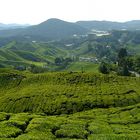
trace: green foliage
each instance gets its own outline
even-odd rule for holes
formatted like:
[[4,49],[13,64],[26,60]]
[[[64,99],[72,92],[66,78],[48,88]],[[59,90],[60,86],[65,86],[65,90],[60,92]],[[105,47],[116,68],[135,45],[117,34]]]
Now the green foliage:
[[0,138],[6,137],[5,138],[15,137],[23,132],[22,131],[22,130],[18,128],[12,124],[8,123],[5,121],[4,121],[0,123]]
[[41,67],[33,65],[31,65],[28,69],[30,72],[35,73],[43,73],[48,71],[48,69],[46,68]]
[[72,62],[66,69],[66,71],[80,72],[84,71],[85,72],[91,72],[98,73],[98,64],[95,64],[91,62]]
[[57,57],[56,59],[55,57],[55,64],[58,65],[62,64],[63,60],[63,58],[61,58]]
[[2,67],[12,66],[16,68],[16,69],[20,69],[22,67],[28,67],[32,64],[38,66],[43,67],[44,64],[48,66],[47,67],[53,63],[55,58],[60,55],[62,57],[67,55],[67,51],[63,50],[59,48],[57,48],[53,45],[46,43],[34,43],[28,42],[30,43],[19,41],[13,41],[3,46],[5,47],[0,48],[0,63]]
[[129,70],[129,66],[132,65],[128,62],[130,62],[127,57],[127,52],[126,48],[122,48],[119,50],[118,57],[118,67],[117,74],[123,76],[129,76],[130,74]]
[[42,139],[49,140],[57,140],[61,139],[68,140],[77,140],[75,139],[83,140],[87,139],[90,140],[94,139],[109,140],[118,140],[116,139],[125,140],[136,140],[138,139],[140,135],[140,131],[139,118],[140,116],[139,105],[131,105],[133,106],[115,108],[111,108],[105,109],[101,108],[92,109],[88,111],[81,112],[70,115],[56,116],[47,116],[39,114],[38,115],[26,113],[12,114],[5,113],[6,116],[10,115],[10,117],[6,120],[0,122],[0,129],[0,139],[5,139],[26,140],[30,139],[41,140],[39,139],[44,140]]
[[[7,74],[2,74],[0,79],[2,80],[0,85],[1,89],[0,96],[0,109],[1,111],[18,113],[16,112],[32,112],[37,113],[35,112],[44,113],[50,115],[65,114],[69,114],[85,110],[89,110],[97,107],[102,108],[107,108],[111,106],[115,107],[131,105],[139,102],[139,91],[140,91],[138,83],[139,83],[139,79],[131,77],[130,78],[126,77],[118,77],[109,75],[105,75],[90,73],[74,73],[76,72],[68,73],[47,73],[35,75],[23,76],[25,75]],[[124,102],[120,102],[121,99]]]
[[100,72],[104,74],[108,74],[110,70],[109,69],[109,65],[105,64],[107,63],[102,62],[99,67],[99,72]]
[[8,112],[6,113],[0,112],[0,139],[30,140],[32,139],[37,140],[58,140],[62,139],[67,140],[90,140],[94,139],[113,140],[130,140],[128,139],[137,140],[140,136],[140,127],[139,123],[140,113],[140,95],[139,78],[133,77],[127,77],[89,73],[73,72],[58,72],[38,74],[33,74],[15,71],[16,70],[0,69],[0,111]]
[[133,62],[133,66],[134,70],[140,74],[140,56],[138,56],[138,58],[137,56]]
[[121,48],[119,51],[118,56],[119,59],[123,58],[127,56],[127,50],[125,48]]
[[58,57],[56,58],[55,59],[55,64],[59,66],[65,66],[66,67],[71,61],[72,63],[72,59],[70,58],[65,58],[65,59],[62,57]]
[[122,67],[119,67],[117,73],[117,74],[123,76],[130,76],[130,73],[127,66],[126,65]]

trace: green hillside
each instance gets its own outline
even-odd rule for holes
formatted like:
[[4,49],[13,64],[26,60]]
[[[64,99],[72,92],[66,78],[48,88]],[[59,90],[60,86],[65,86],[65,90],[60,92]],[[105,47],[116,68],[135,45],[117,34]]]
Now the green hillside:
[[[33,65],[47,68],[48,71],[58,71],[62,70],[75,71],[79,71],[83,65],[85,71],[92,71],[97,72],[97,68],[101,61],[102,62],[106,62],[110,64],[112,64],[117,63],[118,59],[118,53],[121,48],[126,48],[128,53],[128,57],[133,57],[134,60],[140,55],[139,42],[140,31],[112,31],[109,35],[103,36],[95,36],[95,35],[91,37],[87,36],[77,36],[61,40],[47,42],[29,41],[20,41],[17,37],[13,42],[12,38],[11,41],[5,40],[6,42],[1,44],[1,40],[0,43],[0,67],[10,67],[25,66],[27,67],[33,64]],[[55,61],[56,58],[60,58],[63,62],[59,63],[61,64],[56,64]],[[66,58],[71,59],[71,61],[67,63],[64,61]],[[134,70],[132,67],[130,68]],[[82,60],[79,59],[82,58]],[[134,62],[129,62],[132,63]]]
[[56,72],[40,74],[33,74],[5,69],[1,69],[0,72],[0,120],[0,139],[35,140],[60,140],[58,139],[67,140],[77,140],[75,139],[84,140],[122,140],[138,140],[140,136],[140,85],[139,87],[140,79],[135,77],[122,77],[111,75],[106,75],[90,73],[72,72]]
[[82,72],[80,71],[89,72],[98,72],[98,67],[99,65],[92,62],[74,62],[70,64],[66,69],[66,71],[71,71],[75,72],[73,71],[78,72]]
[[67,51],[56,47],[51,45],[47,43],[25,42],[11,41],[11,42],[0,48],[0,59],[1,65],[7,66],[24,65],[28,65],[33,64],[43,66],[43,64],[47,65],[48,61],[50,63],[54,62],[54,60],[55,58],[60,56],[63,57],[67,55]]
[[[87,62],[81,61],[80,63],[79,58],[80,56],[87,57],[89,57],[89,54],[92,58],[95,54],[91,52],[88,52],[88,43],[86,42],[81,44],[78,48],[74,48],[73,50],[66,48],[65,48],[62,46],[55,45],[54,43],[47,43],[31,42],[27,42],[11,41],[11,42],[5,45],[0,48],[0,61],[1,67],[6,67],[25,66],[27,67],[33,64],[40,67],[46,67],[51,71],[56,69],[56,70],[75,71],[80,71],[83,69],[87,72],[93,71],[96,72],[98,71],[98,64],[96,64],[93,62]],[[65,58],[69,58],[73,61],[69,64],[64,64],[64,66],[58,65],[55,64],[55,60],[57,57],[65,59]],[[78,59],[73,60],[73,59],[73,55],[78,58]]]

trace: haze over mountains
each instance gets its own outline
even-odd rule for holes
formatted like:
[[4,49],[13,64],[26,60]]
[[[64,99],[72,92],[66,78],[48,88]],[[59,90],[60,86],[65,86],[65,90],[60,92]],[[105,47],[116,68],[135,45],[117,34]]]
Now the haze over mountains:
[[41,40],[39,39],[46,40],[50,40],[59,39],[71,36],[74,34],[78,34],[78,35],[82,34],[86,34],[88,31],[89,30],[75,23],[72,23],[64,21],[57,19],[50,19],[37,25],[35,25],[28,27],[24,29],[16,29],[6,30],[0,31],[0,37],[14,37],[18,36],[25,37],[27,39],[31,38],[31,40]]
[[[125,22],[124,23],[107,21],[79,21],[75,23],[69,22],[64,21],[59,19],[53,18],[36,25],[30,26],[17,25],[13,25],[9,26],[10,29],[6,28],[5,28],[4,24],[2,27],[7,30],[1,30],[0,33],[0,37],[9,38],[20,38],[30,40],[48,41],[53,40],[61,39],[69,37],[75,35],[73,34],[80,35],[84,35],[91,31],[92,30],[101,30],[105,31],[116,30],[140,30],[140,20],[137,20]],[[8,25],[6,26],[7,28],[8,26]],[[1,23],[0,26],[1,28]]]
[[106,30],[104,31],[111,30],[125,30],[123,29],[128,30],[140,30],[140,20],[131,20],[133,21],[124,22],[120,22],[104,21],[80,21],[76,22],[77,24],[83,27],[90,29],[101,30]]
[[31,25],[28,24],[15,24],[17,23],[13,24],[15,23],[10,24],[6,24],[0,23],[0,30],[14,29],[19,28],[25,28]]

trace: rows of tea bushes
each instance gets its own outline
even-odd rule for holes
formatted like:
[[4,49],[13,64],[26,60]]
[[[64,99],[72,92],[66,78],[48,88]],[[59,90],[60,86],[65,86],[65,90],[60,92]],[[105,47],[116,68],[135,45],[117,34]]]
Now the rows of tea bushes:
[[77,140],[75,139],[82,140],[117,140],[117,139],[122,140],[139,140],[140,136],[140,103],[138,104],[125,107],[110,108],[106,109],[102,108],[92,109],[87,111],[79,112],[69,115],[51,116],[47,116],[44,114],[40,114],[20,113],[16,114],[10,113],[0,113],[0,139],[31,140],[61,140],[59,139],[66,140]]
[[105,75],[90,73],[63,72],[59,73],[50,73],[38,74],[22,73],[15,71],[0,71],[0,140],[74,140],[139,140],[140,136],[140,79],[135,77],[122,77],[111,75]]
[[[89,73],[47,73],[49,74],[31,75],[13,75],[18,78],[11,79],[7,79],[5,84],[5,81],[1,82],[2,86],[0,92],[0,111],[15,113],[23,112],[40,113],[44,113],[48,115],[70,114],[91,109],[98,108],[122,107],[131,105],[135,105],[140,102],[140,87],[139,85],[140,79],[132,77],[117,77],[108,75],[100,75]],[[11,76],[10,74],[7,74],[7,78]],[[3,78],[3,75],[0,76]]]

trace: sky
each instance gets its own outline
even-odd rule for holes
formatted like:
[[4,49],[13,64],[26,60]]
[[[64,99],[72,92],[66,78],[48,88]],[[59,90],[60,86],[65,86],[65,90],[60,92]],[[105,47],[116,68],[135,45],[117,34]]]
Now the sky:
[[102,20],[117,21],[121,22],[133,20],[140,20],[140,0],[0,0],[0,23],[4,23],[7,24],[11,23],[26,24],[26,23],[31,24],[37,24],[47,20],[47,19],[52,18],[58,18],[67,21],[73,22],[81,20]]

